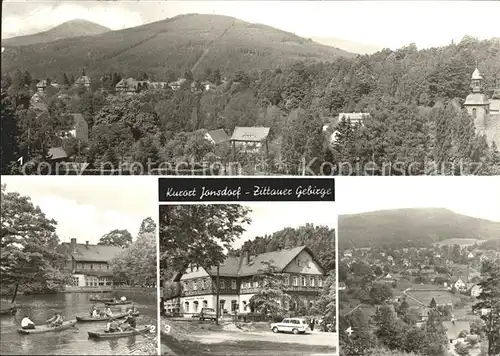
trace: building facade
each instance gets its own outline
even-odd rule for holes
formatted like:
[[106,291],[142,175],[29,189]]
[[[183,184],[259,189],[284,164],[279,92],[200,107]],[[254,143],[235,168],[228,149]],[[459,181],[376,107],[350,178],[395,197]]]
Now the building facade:
[[[224,264],[219,267],[219,299],[221,314],[235,312],[242,314],[252,312],[250,305],[250,299],[263,288],[261,282],[258,277],[264,272],[266,265],[271,264],[282,279],[285,291],[292,299],[276,301],[287,311],[296,311],[310,308],[323,287],[324,271],[309,248],[303,246],[292,249],[276,251],[253,256],[244,250],[239,256],[228,256]],[[217,268],[212,268],[208,270],[198,266],[190,266],[185,272],[176,276],[175,280],[164,291],[165,309],[167,313],[180,313],[187,317],[200,312],[202,308],[216,308],[217,292]]]
[[500,147],[500,97],[495,96],[491,99],[484,93],[483,78],[477,67],[471,76],[471,86],[472,92],[467,97],[464,105],[473,120],[477,133],[485,135],[489,144],[495,143],[497,147]]
[[113,286],[113,273],[110,267],[110,261],[118,255],[123,249],[119,247],[113,246],[97,245],[89,244],[87,240],[85,244],[78,244],[76,239],[72,238],[70,243],[62,243],[60,247],[62,253],[67,256],[67,269],[71,270],[72,278],[72,282],[71,287],[94,287],[96,288]]

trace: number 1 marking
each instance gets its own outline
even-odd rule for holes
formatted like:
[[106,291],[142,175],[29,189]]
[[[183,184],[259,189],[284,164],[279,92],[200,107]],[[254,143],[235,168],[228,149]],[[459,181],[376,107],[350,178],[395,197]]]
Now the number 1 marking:
[[17,160],[20,164],[22,167],[23,163],[23,158],[21,155],[21,158],[20,156],[18,160]]

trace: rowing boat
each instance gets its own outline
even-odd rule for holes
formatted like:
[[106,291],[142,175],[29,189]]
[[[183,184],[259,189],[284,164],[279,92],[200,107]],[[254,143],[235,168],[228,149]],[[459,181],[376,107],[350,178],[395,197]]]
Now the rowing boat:
[[114,300],[114,298],[100,298],[93,297],[89,298],[89,301],[94,302],[113,302]]
[[[108,321],[109,319],[107,316],[95,318],[88,316],[76,316],[76,320],[79,322],[95,322]],[[128,313],[118,313],[120,314],[113,315],[112,319],[120,319],[125,317],[128,316]],[[139,316],[139,312],[135,312],[137,313],[133,313],[133,316]]]
[[150,328],[148,327],[144,327],[141,329],[137,329],[128,331],[118,332],[88,332],[89,337],[92,338],[102,339],[115,338],[126,337],[150,332]]
[[107,306],[122,305],[132,304],[134,302],[126,300],[128,301],[119,301],[107,302],[103,303]]
[[72,321],[63,322],[63,324],[59,326],[53,327],[52,327],[45,325],[36,326],[36,329],[18,329],[18,332],[24,334],[33,334],[51,332],[60,331],[68,329],[72,327],[74,327],[77,322],[76,320],[72,320]]

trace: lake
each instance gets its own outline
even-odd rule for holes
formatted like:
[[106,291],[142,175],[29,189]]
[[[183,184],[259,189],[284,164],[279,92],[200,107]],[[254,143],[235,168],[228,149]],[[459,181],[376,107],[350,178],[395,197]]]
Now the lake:
[[[59,294],[36,295],[28,296],[22,295],[18,296],[15,303],[18,307],[17,314],[0,316],[0,354],[4,355],[11,354],[24,354],[28,355],[41,354],[50,354],[57,355],[66,354],[111,355],[136,353],[154,342],[141,335],[107,340],[94,340],[88,338],[88,331],[104,331],[107,322],[76,323],[76,327],[64,331],[25,335],[18,333],[22,318],[27,315],[34,321],[35,325],[41,325],[56,312],[60,313],[64,321],[75,320],[76,316],[87,315],[92,304],[89,300],[91,293],[61,293]],[[155,292],[142,292],[136,291],[108,293],[100,293],[100,297],[106,298],[126,296],[138,308],[140,315],[137,319],[137,327],[152,323],[157,326],[157,298]],[[113,313],[125,312],[128,306],[121,306],[111,307]],[[95,303],[99,310],[105,306],[100,303]],[[155,337],[152,334],[149,338]]]

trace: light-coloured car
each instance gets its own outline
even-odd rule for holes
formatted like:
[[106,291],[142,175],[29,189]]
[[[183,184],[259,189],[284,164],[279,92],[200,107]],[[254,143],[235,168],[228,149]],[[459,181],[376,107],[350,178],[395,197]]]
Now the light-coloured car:
[[305,333],[309,332],[310,328],[305,319],[299,318],[284,318],[281,322],[277,323],[272,323],[271,328],[274,333],[283,332],[290,332],[294,334]]
[[216,320],[216,311],[212,308],[203,308],[202,307],[201,312],[199,315],[199,319],[202,320],[208,319],[211,320]]

